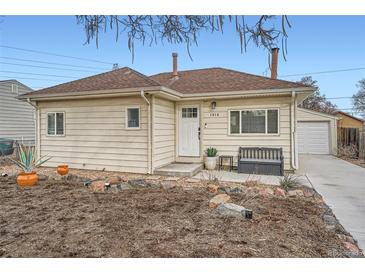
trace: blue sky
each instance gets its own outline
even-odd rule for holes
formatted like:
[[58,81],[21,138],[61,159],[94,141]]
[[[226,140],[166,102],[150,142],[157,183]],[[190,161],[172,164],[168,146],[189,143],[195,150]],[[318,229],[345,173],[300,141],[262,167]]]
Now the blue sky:
[[[175,51],[179,53],[179,70],[209,67],[224,67],[260,75],[268,74],[268,60],[266,51],[250,46],[245,54],[240,54],[239,38],[234,31],[233,26],[225,28],[224,35],[220,34],[202,33],[199,38],[199,44],[191,48],[193,60],[188,57],[185,45],[179,45],[161,44],[149,46],[137,45],[135,59],[133,63],[125,40],[121,39],[116,44],[114,33],[102,34],[98,49],[93,41],[90,45],[85,44],[85,36],[82,26],[76,24],[75,16],[4,16],[0,25],[0,45],[9,46],[74,56],[103,61],[110,64],[105,64],[21,51],[5,48],[0,48],[0,76],[10,76],[17,79],[33,88],[45,87],[90,75],[110,69],[112,63],[117,63],[121,66],[129,66],[147,75],[171,70],[171,53]],[[365,16],[289,16],[292,27],[289,31],[287,62],[280,55],[279,66],[279,76],[312,72],[352,68],[365,67]],[[357,91],[356,85],[357,81],[365,77],[365,70],[347,72],[313,75],[314,79],[318,81],[321,91],[328,97],[337,97],[350,96]],[[10,63],[68,68],[56,65],[42,64],[28,61],[10,60],[1,57],[6,57],[76,65],[92,67],[91,69],[81,68],[73,68],[83,71],[60,70],[11,65],[6,63]],[[351,100],[347,99],[333,100],[341,109],[351,108]],[[70,78],[24,74],[19,72],[65,76]],[[299,80],[301,76],[281,78],[287,80]],[[24,78],[50,79],[48,80],[33,80]]]

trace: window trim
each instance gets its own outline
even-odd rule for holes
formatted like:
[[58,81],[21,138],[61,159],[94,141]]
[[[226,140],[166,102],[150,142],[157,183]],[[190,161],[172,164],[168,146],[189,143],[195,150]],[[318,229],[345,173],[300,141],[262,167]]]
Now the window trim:
[[[231,136],[279,136],[280,134],[280,108],[278,107],[266,107],[262,108],[246,108],[232,109],[228,109],[228,135]],[[265,133],[242,133],[241,128],[242,130],[242,123],[241,121],[242,117],[241,115],[242,111],[265,111]],[[278,116],[278,124],[277,122],[278,128],[278,132],[276,133],[268,133],[268,110],[277,110]],[[231,122],[230,124],[231,118],[231,112],[234,111],[238,111],[239,113],[239,133],[231,133]]]
[[[134,105],[136,106],[127,106],[125,109],[125,129],[130,130],[140,130],[141,128],[141,109],[139,105]],[[138,109],[139,126],[137,127],[129,127],[128,124],[128,110],[131,109]]]
[[[46,123],[47,121],[46,136],[49,137],[64,137],[65,135],[66,128],[65,127],[65,119],[66,121],[65,111],[53,111],[51,112],[46,112]],[[55,114],[55,134],[49,134],[48,127],[48,115],[50,114]],[[63,134],[57,134],[57,113],[62,113],[63,115]]]

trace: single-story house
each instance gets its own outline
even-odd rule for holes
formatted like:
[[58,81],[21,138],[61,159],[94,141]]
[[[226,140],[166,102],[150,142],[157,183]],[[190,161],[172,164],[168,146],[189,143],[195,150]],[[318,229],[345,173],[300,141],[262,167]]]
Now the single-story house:
[[357,117],[351,115],[345,112],[341,111],[337,111],[335,114],[338,118],[337,123],[337,127],[340,128],[357,128],[361,130],[363,129],[364,125],[364,120],[361,119]]
[[338,129],[337,134],[338,146],[341,150],[340,154],[344,153],[343,149],[350,146],[355,147],[357,151],[352,157],[358,157],[364,150],[363,146],[365,145],[363,140],[364,136],[364,120],[351,115],[345,112],[337,111],[335,114],[338,119],[337,122],[337,127]]
[[34,145],[35,141],[35,108],[25,102],[20,101],[16,98],[20,95],[29,93],[34,90],[14,79],[0,80],[0,139],[8,139],[28,144]]
[[[18,98],[22,100],[26,100],[37,108],[37,150],[40,155],[48,154],[53,158],[44,165],[55,166],[65,162],[74,168],[106,170],[141,173],[154,173],[158,168],[173,162],[203,163],[205,151],[208,147],[217,147],[219,155],[232,155],[236,164],[239,146],[283,148],[285,170],[294,170],[298,168],[298,140],[296,131],[298,118],[297,105],[314,91],[313,88],[297,83],[276,79],[276,66],[273,66],[271,78],[255,75],[218,67],[193,70],[177,71],[177,54],[173,54],[173,71],[148,76],[127,67],[32,92]],[[273,58],[277,58],[277,51],[273,50]]]

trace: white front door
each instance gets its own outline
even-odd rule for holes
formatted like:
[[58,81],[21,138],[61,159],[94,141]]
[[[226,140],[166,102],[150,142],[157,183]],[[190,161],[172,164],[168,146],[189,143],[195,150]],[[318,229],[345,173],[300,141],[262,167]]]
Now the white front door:
[[200,132],[199,134],[200,129],[199,122],[199,108],[195,106],[184,106],[180,108],[179,115],[179,144],[178,146],[179,156],[200,156]]

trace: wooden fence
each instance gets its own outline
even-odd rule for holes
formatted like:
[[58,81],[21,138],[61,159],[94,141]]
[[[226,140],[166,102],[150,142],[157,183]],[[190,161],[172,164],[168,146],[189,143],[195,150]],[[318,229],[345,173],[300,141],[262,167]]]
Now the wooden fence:
[[365,128],[364,128],[360,130],[359,135],[359,143],[360,141],[359,148],[359,158],[363,159],[364,161],[365,159]]
[[364,159],[365,157],[365,131],[364,129],[354,128],[337,128],[337,138],[339,154],[345,154],[345,156]]

